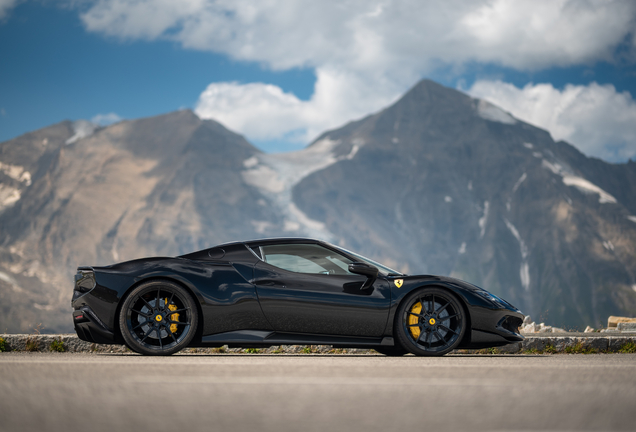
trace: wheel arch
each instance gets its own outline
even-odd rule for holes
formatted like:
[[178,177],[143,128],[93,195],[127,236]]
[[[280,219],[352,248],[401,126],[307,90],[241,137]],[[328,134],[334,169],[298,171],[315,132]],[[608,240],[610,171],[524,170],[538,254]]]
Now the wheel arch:
[[129,287],[121,297],[118,303],[115,313],[115,339],[123,342],[123,338],[119,321],[121,309],[127,298],[134,289],[143,284],[150,282],[161,282],[161,281],[173,283],[186,290],[192,297],[195,301],[199,318],[197,324],[197,328],[194,336],[193,341],[197,341],[201,339],[203,331],[203,318],[200,294],[189,285],[178,279],[167,276],[151,276],[137,281]]
[[393,316],[392,332],[394,340],[398,340],[395,333],[397,328],[396,326],[399,316],[397,312],[410,293],[423,289],[435,288],[444,290],[454,297],[459,303],[463,310],[465,317],[467,326],[461,341],[459,345],[460,347],[470,343],[471,337],[472,324],[467,302],[465,298],[452,287],[444,284],[436,283],[432,284],[426,284],[415,286],[410,290],[396,303],[394,317]]

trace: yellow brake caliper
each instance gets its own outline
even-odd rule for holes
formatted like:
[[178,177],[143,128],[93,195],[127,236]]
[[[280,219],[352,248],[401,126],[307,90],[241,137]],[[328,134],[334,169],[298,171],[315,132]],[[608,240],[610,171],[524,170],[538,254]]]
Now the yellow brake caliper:
[[[414,339],[418,339],[420,335],[420,329],[418,326],[408,327]],[[413,304],[410,312],[417,314],[421,314],[422,306],[420,302]],[[410,325],[416,325],[419,321],[419,317],[409,314],[408,323]]]
[[[175,313],[170,316],[171,321],[175,321],[178,322],[179,320],[179,313]],[[174,334],[177,330],[177,324],[171,324],[170,327],[170,331]],[[168,307],[169,310],[173,311],[177,310],[177,306],[173,304],[169,304]],[[168,299],[166,297],[165,302],[168,303]]]

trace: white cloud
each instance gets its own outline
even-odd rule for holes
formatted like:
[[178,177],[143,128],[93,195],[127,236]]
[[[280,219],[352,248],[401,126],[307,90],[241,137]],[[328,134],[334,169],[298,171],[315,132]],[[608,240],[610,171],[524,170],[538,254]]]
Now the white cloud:
[[118,115],[112,112],[105,114],[98,114],[93,117],[90,121],[95,124],[102,126],[106,126],[120,121],[123,119]]
[[575,65],[613,59],[617,46],[622,45],[622,53],[634,54],[634,21],[636,17],[636,2],[593,0],[497,0],[424,2],[417,0],[330,0],[312,1],[274,0],[151,0],[99,0],[81,14],[86,30],[125,39],[172,40],[187,48],[222,53],[236,60],[256,62],[270,69],[313,68],[318,78],[310,101],[302,101],[274,86],[263,84],[212,83],[201,95],[195,111],[201,116],[215,118],[254,140],[286,137],[298,140],[313,137],[321,131],[380,109],[396,98],[421,77],[448,66],[459,70],[472,62],[491,63],[521,70],[538,70],[549,67]]
[[81,16],[88,30],[124,38],[167,39],[178,41],[185,47],[225,53],[236,59],[262,62],[275,69],[309,66],[344,65],[349,70],[364,70],[372,66],[387,70],[402,66],[419,69],[429,68],[440,61],[455,64],[469,61],[492,62],[515,68],[534,69],[558,65],[566,65],[611,58],[615,47],[631,34],[636,13],[636,3],[631,1],[577,0],[488,0],[474,1],[448,0],[440,2],[369,0],[324,0],[319,2],[280,0],[180,0],[100,0]]
[[556,89],[550,84],[528,84],[522,88],[518,88],[511,84],[498,81],[477,81],[468,91],[472,96],[485,99],[497,105],[522,120],[548,130],[555,140],[564,140],[575,144],[582,151],[588,155],[599,157],[607,160],[618,161],[636,156],[636,102],[628,92],[619,93],[612,85],[600,85],[594,82],[587,86],[579,85],[568,85],[562,90]]
[[19,0],[0,0],[0,20],[4,19],[7,16],[11,9],[12,9],[18,4]]
[[283,92],[278,86],[260,83],[241,84],[224,82],[210,84],[200,96],[195,111],[199,117],[214,119],[254,140],[270,140],[283,137],[287,140],[304,145],[325,130],[341,125],[345,119],[351,119],[368,114],[370,110],[385,106],[393,101],[396,93],[373,89],[373,81],[365,81],[354,75],[331,70],[318,69],[314,93],[310,100],[302,101],[292,94]]

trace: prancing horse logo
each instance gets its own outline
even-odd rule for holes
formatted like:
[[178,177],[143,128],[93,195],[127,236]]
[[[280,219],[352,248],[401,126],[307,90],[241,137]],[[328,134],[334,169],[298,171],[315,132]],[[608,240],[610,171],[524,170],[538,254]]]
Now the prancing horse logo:
[[403,279],[398,279],[394,280],[394,283],[397,288],[401,288],[401,287],[403,284]]

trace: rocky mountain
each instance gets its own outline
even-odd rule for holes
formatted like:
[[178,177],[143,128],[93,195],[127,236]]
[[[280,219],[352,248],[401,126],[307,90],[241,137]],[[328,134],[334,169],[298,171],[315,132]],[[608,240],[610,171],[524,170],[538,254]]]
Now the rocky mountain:
[[429,81],[422,81],[393,105],[376,114],[325,133],[303,151],[266,155],[215,121],[201,120],[189,110],[97,128],[87,122],[63,122],[0,144],[0,327],[11,332],[28,331],[41,321],[49,331],[71,331],[69,302],[73,275],[78,265],[106,264],[148,255],[177,255],[226,241],[284,235],[318,237],[360,252],[409,273],[447,274],[471,281],[504,297],[535,318],[560,326],[600,325],[609,314],[636,314],[636,190],[636,163],[612,165],[583,155],[567,143],[553,141],[547,132],[520,121],[492,105]]

